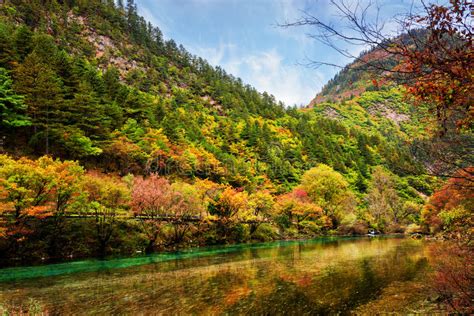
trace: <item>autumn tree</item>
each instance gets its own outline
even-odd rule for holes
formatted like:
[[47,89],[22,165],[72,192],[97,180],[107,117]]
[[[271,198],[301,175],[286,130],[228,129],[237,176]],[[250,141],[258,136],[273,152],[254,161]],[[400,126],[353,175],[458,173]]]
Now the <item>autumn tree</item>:
[[[41,220],[47,218],[53,218],[53,231],[57,233],[61,230],[63,218],[67,210],[74,202],[78,196],[80,190],[78,184],[84,171],[76,162],[62,162],[46,156],[34,161],[24,158],[15,160],[3,154],[0,158],[0,211],[7,219],[6,233],[15,241],[21,241],[26,236],[32,233],[30,226],[32,219]],[[50,247],[55,249],[56,241],[54,237],[50,242]]]
[[107,176],[97,173],[89,173],[84,177],[81,188],[84,201],[80,204],[79,209],[86,214],[92,214],[94,219],[96,237],[98,244],[98,252],[99,256],[104,257],[107,251],[107,247],[115,231],[117,217],[121,214],[126,215],[127,213],[130,197],[130,193],[128,188],[124,182],[111,176]]
[[208,212],[212,210],[212,206],[218,198],[219,194],[225,189],[225,185],[217,183],[207,179],[201,180],[197,179],[194,184],[195,188],[197,189],[198,195],[204,207],[203,212],[199,217],[204,218],[211,215]]
[[172,188],[176,193],[179,199],[173,214],[174,218],[171,222],[173,229],[173,237],[172,239],[174,243],[179,243],[183,241],[187,233],[194,227],[194,223],[201,220],[201,215],[204,210],[204,205],[202,200],[199,196],[197,188],[190,184],[182,182],[176,182],[172,184]]
[[224,242],[228,239],[232,229],[247,211],[248,209],[248,193],[242,190],[237,190],[229,186],[228,186],[216,195],[209,205],[209,213],[217,218],[217,233]]
[[211,214],[216,216],[224,222],[230,222],[239,219],[239,215],[245,211],[248,206],[248,196],[247,192],[241,190],[237,190],[230,187],[226,187],[211,204]]
[[474,248],[472,243],[474,239],[474,218],[473,214],[474,204],[474,190],[472,174],[474,170],[458,170],[444,185],[431,196],[422,213],[422,221],[428,225],[432,232],[438,233],[442,229],[444,236],[448,238],[448,242],[430,247],[431,255],[437,259],[433,267],[433,278],[431,284],[433,290],[437,292],[448,307],[449,312],[464,313],[473,313],[472,301],[474,297],[474,269],[473,264]]
[[294,223],[298,232],[300,231],[302,222],[308,220],[314,220],[319,219],[322,228],[327,228],[327,223],[330,219],[324,215],[322,208],[315,204],[313,202],[308,193],[303,188],[295,188],[292,192],[279,196],[276,204],[277,212],[286,216],[290,223]]
[[174,218],[179,209],[183,205],[181,194],[175,191],[168,180],[155,174],[153,174],[146,178],[140,177],[136,177],[133,182],[131,207],[134,214],[140,221],[143,230],[148,240],[148,244],[146,247],[146,252],[152,252],[159,237],[161,232],[163,219]]
[[50,195],[52,202],[51,216],[49,218],[51,224],[49,228],[48,252],[50,257],[54,257],[60,255],[62,246],[69,241],[64,235],[67,224],[65,220],[66,216],[72,212],[75,204],[78,200],[81,193],[81,182],[84,174],[84,170],[77,162],[71,161],[65,161],[53,160],[49,157],[44,159],[41,164],[46,173],[54,176],[53,181],[50,185],[51,188]]
[[355,198],[352,192],[350,191],[348,183],[341,174],[324,164],[321,164],[309,170],[302,176],[301,185],[302,189],[307,192],[308,195],[312,202],[322,208],[322,212],[332,220],[334,226],[336,226],[340,220],[341,216],[354,210],[355,206]]
[[369,187],[369,191],[367,197],[369,214],[372,216],[378,229],[383,230],[391,223],[399,224],[400,220],[405,216],[402,213],[403,208],[398,194],[395,188],[395,183],[392,176],[382,167],[375,167],[372,173],[372,178]]
[[428,203],[423,211],[423,221],[436,231],[444,227],[453,238],[467,241],[468,244],[473,238],[473,233],[471,229],[473,220],[472,211],[474,208],[474,182],[471,169],[468,173],[463,170],[459,170],[453,177],[446,181],[446,183],[431,196]]
[[423,28],[427,30],[426,38],[414,39],[415,48],[404,45],[397,49],[402,58],[402,63],[399,68],[401,72],[408,73],[413,79],[408,86],[408,92],[415,96],[418,100],[431,105],[442,128],[442,133],[446,133],[453,119],[459,127],[464,126],[470,127],[474,119],[473,102],[474,75],[473,16],[474,4],[467,0],[452,0],[449,5],[440,5],[432,4],[425,7],[425,13],[417,14],[404,21],[408,29]]
[[249,205],[250,213],[247,218],[254,221],[250,224],[250,233],[251,235],[256,231],[258,227],[262,222],[267,221],[274,215],[273,209],[275,202],[274,197],[267,191],[256,191],[249,196]]

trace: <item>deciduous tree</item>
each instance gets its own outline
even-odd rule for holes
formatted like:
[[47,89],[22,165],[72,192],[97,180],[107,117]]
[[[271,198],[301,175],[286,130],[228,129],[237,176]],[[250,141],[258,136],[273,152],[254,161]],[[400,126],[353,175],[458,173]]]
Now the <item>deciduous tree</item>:
[[324,214],[332,219],[334,227],[338,223],[342,215],[353,211],[355,207],[355,198],[352,192],[350,191],[348,183],[341,174],[324,164],[321,164],[309,170],[303,175],[301,182],[302,189],[306,191],[310,199],[317,205],[321,207]]
[[133,182],[132,195],[132,200],[131,204],[133,213],[140,221],[142,228],[146,235],[148,240],[148,244],[146,248],[146,252],[152,252],[157,241],[160,236],[163,220],[173,218],[179,210],[182,205],[182,198],[180,194],[174,190],[168,180],[155,174],[153,174],[146,178],[140,177],[136,177]]
[[12,88],[12,80],[9,75],[6,69],[0,67],[0,123],[1,129],[8,127],[16,127],[27,126],[31,124],[31,120],[27,117],[26,112],[27,107],[22,96],[18,95]]
[[278,212],[287,216],[290,222],[295,222],[298,232],[301,228],[300,225],[303,221],[311,219],[313,220],[320,219],[320,222],[324,224],[322,228],[326,228],[326,219],[328,219],[323,213],[322,208],[314,204],[312,200],[304,189],[300,188],[295,188],[292,192],[282,195],[278,197],[276,207]]
[[390,174],[382,167],[375,167],[372,173],[372,178],[369,187],[369,191],[367,197],[369,214],[373,217],[378,229],[384,230],[388,224],[392,222],[398,224],[401,219],[400,213],[402,212],[402,206],[397,192],[395,189],[395,183]]
[[116,217],[120,214],[126,215],[129,206],[130,194],[129,190],[125,183],[111,176],[107,176],[97,173],[89,173],[84,178],[82,185],[82,189],[84,193],[84,203],[80,204],[80,209],[87,214],[92,214],[94,217],[96,236],[98,244],[98,254],[102,257],[106,255],[108,244],[115,230]]

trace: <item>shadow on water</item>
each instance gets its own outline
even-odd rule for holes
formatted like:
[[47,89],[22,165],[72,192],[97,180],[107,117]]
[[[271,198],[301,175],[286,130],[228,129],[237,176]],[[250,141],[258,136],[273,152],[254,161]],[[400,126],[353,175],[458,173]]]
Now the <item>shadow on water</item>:
[[347,314],[355,308],[379,297],[383,290],[393,282],[403,282],[422,276],[428,263],[424,255],[422,242],[395,238],[388,239],[346,238],[322,238],[308,241],[292,241],[199,249],[178,253],[161,254],[136,258],[99,261],[93,260],[38,267],[6,269],[13,274],[6,276],[5,270],[0,270],[3,282],[0,286],[0,306],[24,306],[26,300],[34,300],[43,311],[52,314],[67,314],[79,312],[86,314],[132,314],[136,313],[185,314],[286,314],[294,315]]

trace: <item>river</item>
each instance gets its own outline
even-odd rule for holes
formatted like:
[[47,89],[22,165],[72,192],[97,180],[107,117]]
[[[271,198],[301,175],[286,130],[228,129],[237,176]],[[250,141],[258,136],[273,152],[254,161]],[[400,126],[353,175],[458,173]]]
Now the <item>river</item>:
[[428,270],[429,262],[424,241],[399,238],[338,238],[334,237],[302,241],[284,241],[269,243],[195,249],[179,253],[161,254],[132,258],[104,260],[91,260],[22,268],[0,269],[0,311],[40,313],[53,315],[76,314],[173,314],[291,314],[295,315],[312,314],[347,314],[353,311],[369,313],[394,310],[394,306],[403,312],[403,304],[409,304],[421,292]]

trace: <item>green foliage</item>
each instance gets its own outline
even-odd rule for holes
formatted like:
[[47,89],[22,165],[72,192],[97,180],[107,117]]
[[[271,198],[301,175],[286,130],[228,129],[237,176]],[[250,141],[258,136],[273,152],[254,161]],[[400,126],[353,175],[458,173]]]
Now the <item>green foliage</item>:
[[61,142],[68,153],[73,157],[82,158],[88,156],[96,156],[101,154],[103,150],[101,148],[94,146],[94,144],[89,137],[85,136],[81,130],[77,129],[70,128],[66,128],[62,130],[63,135],[61,138]]
[[31,124],[30,120],[25,114],[26,106],[23,101],[22,97],[15,93],[12,88],[12,81],[6,69],[0,67],[0,111],[1,127],[16,127],[27,126]]
[[279,237],[275,227],[272,226],[268,224],[264,223],[264,224],[258,226],[258,227],[254,233],[252,234],[252,238],[259,241],[264,242],[271,241],[276,239]]
[[[149,166],[160,166],[158,171],[184,178],[205,177],[251,190],[268,180],[278,192],[287,192],[297,185],[304,171],[320,163],[325,163],[344,175],[354,189],[362,193],[366,192],[370,166],[383,164],[400,175],[413,173],[413,162],[401,143],[406,136],[385,120],[368,115],[366,109],[375,103],[390,102],[398,111],[410,111],[397,89],[368,92],[347,105],[335,104],[329,105],[348,120],[327,120],[317,107],[313,113],[285,108],[268,93],[262,94],[218,67],[214,68],[201,58],[192,55],[172,41],[164,41],[160,30],[149,26],[132,6],[127,7],[126,14],[110,3],[88,0],[77,2],[68,2],[61,6],[40,5],[39,1],[18,3],[14,17],[5,14],[1,23],[0,42],[9,53],[2,65],[13,70],[14,91],[23,96],[33,128],[9,132],[21,133],[23,143],[15,146],[37,154],[50,153],[61,157],[79,159],[85,163],[96,156],[103,169],[123,173],[132,172],[147,173]],[[160,151],[146,139],[150,130],[162,130],[169,143],[160,145]],[[85,38],[82,34],[88,27],[98,30]],[[89,13],[86,25],[80,18]],[[73,41],[79,43],[74,48],[68,44]],[[23,22],[15,25],[14,18]],[[70,15],[66,22],[61,18]],[[38,10],[34,17],[31,10]]]
[[338,222],[342,215],[353,212],[355,207],[355,198],[349,189],[349,185],[342,175],[326,165],[322,164],[309,170],[302,176],[301,186],[308,194],[312,201],[321,207],[325,215],[331,217],[335,225]]

